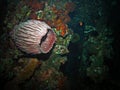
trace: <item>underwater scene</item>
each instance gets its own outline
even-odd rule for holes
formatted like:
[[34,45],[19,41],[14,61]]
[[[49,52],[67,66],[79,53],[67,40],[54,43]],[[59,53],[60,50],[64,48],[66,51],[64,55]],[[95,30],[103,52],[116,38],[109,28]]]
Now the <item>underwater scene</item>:
[[119,0],[0,0],[0,36],[0,90],[120,90],[120,59],[120,55],[119,47],[120,49],[119,30],[120,15],[119,13],[120,9],[119,7],[120,3]]

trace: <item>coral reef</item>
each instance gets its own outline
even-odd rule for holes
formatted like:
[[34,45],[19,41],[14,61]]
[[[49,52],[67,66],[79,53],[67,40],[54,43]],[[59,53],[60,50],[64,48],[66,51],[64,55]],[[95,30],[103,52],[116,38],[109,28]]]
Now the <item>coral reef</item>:
[[108,62],[112,57],[113,53],[113,49],[111,45],[113,41],[111,28],[106,25],[106,17],[103,16],[108,12],[103,10],[102,6],[104,6],[103,1],[95,0],[36,0],[15,0],[16,2],[9,1],[7,13],[4,22],[5,26],[3,28],[3,33],[0,37],[0,65],[0,82],[3,89],[3,86],[5,90],[11,89],[12,90],[75,90],[80,87],[81,90],[87,90],[91,89],[96,90],[102,89],[100,88],[96,88],[96,84],[100,83],[108,78],[109,66],[104,62]]
[[[0,70],[1,72],[6,71],[6,73],[10,72],[11,74],[10,78],[6,81],[4,81],[5,83],[4,88],[5,90],[9,89],[16,90],[22,90],[20,89],[27,90],[25,89],[33,90],[34,87],[34,90],[38,89],[43,90],[47,89],[48,90],[59,90],[64,89],[66,80],[67,80],[66,75],[65,77],[61,71],[60,73],[60,66],[64,64],[67,60],[67,56],[65,56],[69,53],[68,46],[72,38],[73,33],[71,29],[67,25],[70,20],[69,13],[73,11],[75,7],[74,8],[75,5],[71,2],[67,2],[70,0],[63,0],[59,2],[61,3],[57,3],[57,1],[53,2],[53,0],[44,0],[46,1],[33,0],[27,1],[29,0],[22,0],[17,3],[15,7],[9,7],[9,9],[6,17],[4,21],[5,25],[7,26],[3,29],[11,35],[12,39],[10,37],[7,38],[5,43],[9,43],[10,47],[10,51],[9,46],[3,47],[8,49],[9,50],[5,53],[6,61],[9,57],[11,61],[15,61],[11,64],[7,65],[7,67],[5,66],[6,64],[0,67],[1,68]],[[52,45],[49,50],[48,49],[49,47],[46,46],[47,44]],[[38,41],[37,42],[37,38],[35,38],[35,34],[38,37],[40,37]],[[42,52],[46,53],[48,54],[39,54]],[[8,68],[8,70],[3,69],[4,67]],[[40,32],[37,32],[38,29],[41,29]],[[70,9],[69,5],[73,6]],[[33,39],[36,39],[37,44]],[[32,54],[37,54],[36,57]],[[5,72],[1,77],[5,75],[6,77]],[[16,3],[10,2],[13,4],[12,6]],[[37,25],[39,26],[35,28],[36,24]],[[15,8],[13,12],[12,8]],[[45,43],[49,41],[51,43]],[[55,45],[53,47],[53,45],[55,41]],[[12,40],[13,38],[14,42],[14,44]],[[23,51],[27,53],[20,52]],[[38,48],[38,46],[40,47],[42,48]],[[38,45],[40,44],[41,46]],[[4,58],[3,59],[5,62]]]

